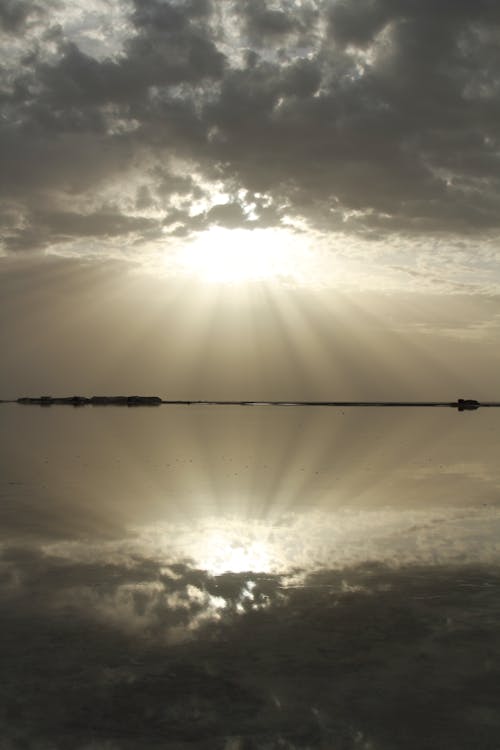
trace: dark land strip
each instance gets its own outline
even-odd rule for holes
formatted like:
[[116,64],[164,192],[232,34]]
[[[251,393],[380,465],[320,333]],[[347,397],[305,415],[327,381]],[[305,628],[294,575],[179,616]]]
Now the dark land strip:
[[47,407],[54,405],[67,405],[77,407],[89,405],[94,406],[124,406],[131,407],[173,405],[188,406],[192,405],[213,406],[293,406],[346,408],[351,407],[405,407],[417,408],[440,407],[453,408],[459,411],[472,411],[483,407],[490,408],[500,407],[500,402],[482,402],[472,399],[464,399],[460,398],[456,401],[447,402],[439,401],[312,401],[256,401],[234,400],[167,400],[157,396],[95,396],[89,397],[76,395],[67,397],[42,396],[38,397],[22,397],[12,400],[0,400],[0,403],[16,403],[22,405],[35,405]]

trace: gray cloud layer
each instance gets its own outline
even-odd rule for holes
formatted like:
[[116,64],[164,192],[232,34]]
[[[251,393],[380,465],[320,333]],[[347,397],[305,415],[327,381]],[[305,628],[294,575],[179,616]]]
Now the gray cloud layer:
[[[57,14],[34,3],[3,3],[0,10],[6,66],[1,82],[2,219],[5,248],[28,249],[83,237],[127,237],[136,243],[172,232],[177,236],[216,223],[228,226],[279,225],[284,216],[302,217],[315,227],[376,234],[428,232],[479,233],[499,227],[498,114],[500,8],[489,0],[443,2],[378,0],[255,2],[212,3],[204,0],[171,3],[151,0],[129,4],[109,1],[108,8],[120,17],[123,43],[118,46],[95,9],[68,5]],[[210,210],[209,183],[222,184],[230,204]],[[99,55],[82,42],[86,35],[101,44]],[[191,208],[205,194],[205,208],[195,212]],[[77,20],[66,21],[78,8]]]

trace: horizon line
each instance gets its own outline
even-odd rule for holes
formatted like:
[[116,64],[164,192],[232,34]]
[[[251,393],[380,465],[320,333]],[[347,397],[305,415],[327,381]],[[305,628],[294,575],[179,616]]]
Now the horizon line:
[[455,408],[461,411],[466,411],[476,410],[482,407],[491,408],[500,408],[500,402],[486,401],[481,402],[474,399],[467,399],[459,398],[455,401],[409,401],[365,400],[349,401],[327,400],[230,400],[208,399],[163,399],[158,396],[74,396],[59,397],[46,396],[34,397],[21,397],[14,399],[0,399],[0,403],[11,403],[23,405],[37,405],[41,406],[66,405],[77,407],[88,405],[93,406],[127,406],[131,407],[146,406],[176,405],[183,406],[199,405],[204,406],[298,406],[347,408],[352,407],[406,407],[415,408],[436,407]]

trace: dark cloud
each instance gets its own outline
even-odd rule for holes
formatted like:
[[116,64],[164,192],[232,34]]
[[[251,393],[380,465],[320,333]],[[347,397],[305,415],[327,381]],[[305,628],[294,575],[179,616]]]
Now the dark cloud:
[[52,244],[77,239],[94,237],[107,238],[126,237],[132,234],[146,235],[157,228],[157,223],[147,218],[124,216],[117,210],[111,211],[88,214],[84,214],[73,212],[41,212],[32,214],[27,217],[32,226],[14,230],[12,234],[6,234],[4,242],[7,248],[20,250],[46,247]]
[[[369,564],[338,571],[321,571],[309,577],[304,585],[286,588],[278,575],[229,574],[213,577],[182,562],[164,570],[157,560],[137,559],[126,564],[83,563],[40,554],[36,549],[9,548],[2,559],[2,702],[3,740],[7,747],[98,747],[131,749],[160,746],[167,748],[261,748],[382,747],[389,748],[454,747],[458,750],[497,747],[500,735],[498,716],[498,570],[475,567],[414,567],[395,569]],[[219,620],[209,616],[191,631],[188,624],[208,607],[211,595],[227,602]],[[169,639],[172,628],[185,637]]]
[[240,204],[236,203],[230,203],[222,205],[217,205],[208,212],[208,220],[213,223],[222,225],[227,227],[240,226],[244,221],[244,215]]
[[178,31],[186,29],[192,19],[200,19],[204,21],[212,14],[213,10],[211,0],[188,0],[180,5],[176,5],[160,0],[134,0],[134,6],[135,10],[132,16],[133,23],[138,28],[149,28],[157,32],[167,32]]
[[[43,195],[54,215],[63,210],[54,187],[84,195],[134,169],[148,176],[150,164],[181,158],[206,181],[225,181],[231,194],[238,189],[269,194],[274,204],[322,229],[390,234],[487,232],[498,228],[498,120],[500,12],[494,2],[396,2],[392,0],[356,0],[336,3],[250,2],[230,4],[227,18],[209,1],[169,3],[152,0],[135,4],[127,19],[131,29],[120,53],[94,58],[48,19],[39,20],[41,30],[36,42],[27,40],[24,58],[10,68],[3,92],[4,193],[18,196],[20,208]],[[19,29],[30,11],[28,5],[2,4],[2,21],[11,29]],[[43,229],[32,210],[17,243],[22,244]],[[227,217],[227,226],[245,225],[246,215],[236,207]],[[221,209],[215,208],[213,218],[224,224]],[[155,184],[146,185],[153,196]]]
[[261,51],[272,45],[276,54],[283,60],[287,59],[290,50],[299,46],[306,47],[310,45],[313,39],[311,35],[322,13],[315,3],[304,2],[299,5],[292,0],[284,0],[278,4],[268,2],[268,0],[245,0],[233,4],[234,11],[242,20],[241,29],[250,44]]
[[14,33],[18,33],[22,32],[24,25],[30,14],[41,14],[41,8],[33,3],[20,0],[3,0],[0,4],[0,29],[6,32]]
[[295,28],[296,20],[293,13],[287,12],[283,9],[269,9],[265,0],[257,0],[254,2],[245,2],[244,7],[247,24],[247,28],[252,37],[267,36],[276,36],[287,35]]
[[143,218],[137,218],[124,216],[117,211],[109,211],[85,215],[71,212],[62,212],[41,214],[36,217],[37,223],[47,229],[50,234],[56,237],[87,236],[112,236],[119,235],[133,231],[146,231],[153,222]]
[[[500,15],[496,3],[491,0],[481,0],[472,6],[467,0],[445,0],[437,6],[430,0],[406,0],[402,2],[395,0],[338,0],[332,6],[329,13],[329,19],[333,36],[342,43],[363,46],[371,42],[380,31],[390,23],[408,22],[417,32],[419,27],[435,34],[434,39],[429,40],[429,46],[440,37],[441,44],[446,38],[447,31],[451,39],[456,30],[475,22],[484,23],[498,23]],[[414,44],[423,40],[417,36],[412,38]],[[443,51],[440,44],[435,49],[440,55]]]
[[[378,2],[374,0],[354,0],[354,2],[338,2],[332,5],[328,18],[331,33],[335,41],[343,45],[352,44],[358,47],[363,47],[372,41],[374,37],[384,26],[391,16],[391,10],[388,3]],[[397,3],[393,3],[393,12],[398,13]]]

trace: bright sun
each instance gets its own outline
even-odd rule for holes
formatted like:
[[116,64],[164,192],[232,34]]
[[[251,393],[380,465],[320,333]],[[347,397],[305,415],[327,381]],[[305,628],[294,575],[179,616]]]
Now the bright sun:
[[227,229],[219,227],[212,227],[183,248],[179,253],[178,261],[183,271],[196,276],[205,281],[223,283],[237,283],[281,278],[293,281],[301,280],[306,269],[309,251],[302,238],[287,230],[275,229]]

